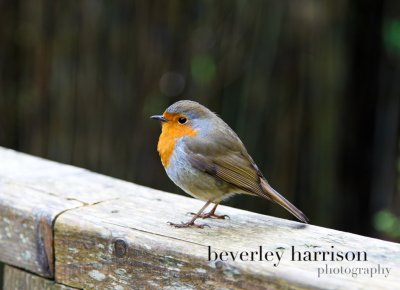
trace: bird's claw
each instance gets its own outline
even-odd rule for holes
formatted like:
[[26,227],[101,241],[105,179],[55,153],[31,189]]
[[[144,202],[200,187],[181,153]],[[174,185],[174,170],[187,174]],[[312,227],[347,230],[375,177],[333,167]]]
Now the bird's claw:
[[221,219],[230,219],[230,216],[228,215],[213,215],[214,218]]
[[[228,215],[218,215],[214,213],[204,213],[199,215],[198,214],[198,218],[207,219],[207,218],[218,219],[230,219],[230,216]],[[196,214],[192,212],[188,212],[187,215],[196,215]]]
[[193,222],[185,222],[187,223],[182,222],[177,224],[177,223],[168,222],[168,224],[175,227],[176,228],[186,228],[191,227],[203,229],[206,225],[206,227],[210,227],[209,225],[205,224],[196,224]]

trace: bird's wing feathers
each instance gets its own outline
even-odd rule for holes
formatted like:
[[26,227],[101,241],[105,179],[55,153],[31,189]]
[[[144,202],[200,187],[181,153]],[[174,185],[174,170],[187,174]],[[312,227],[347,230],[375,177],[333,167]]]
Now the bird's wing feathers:
[[226,137],[217,139],[213,138],[214,142],[209,142],[205,137],[201,140],[197,139],[196,142],[186,142],[187,157],[192,166],[200,170],[218,178],[239,189],[246,193],[257,195],[273,201],[283,207],[303,222],[307,223],[308,219],[305,215],[286,199],[271,187],[265,179],[255,163],[244,147],[239,138],[233,134]]
[[194,167],[211,175],[215,176],[237,188],[242,190],[247,193],[263,195],[263,191],[260,185],[260,178],[262,175],[240,141],[233,142],[230,140],[219,140],[216,142],[208,142],[204,140],[193,142],[187,142],[186,150],[187,150],[189,160]]

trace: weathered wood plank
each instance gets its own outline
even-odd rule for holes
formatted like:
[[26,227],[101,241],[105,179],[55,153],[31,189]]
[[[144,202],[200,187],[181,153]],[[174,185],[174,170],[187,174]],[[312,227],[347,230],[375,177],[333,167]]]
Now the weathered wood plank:
[[[400,285],[400,245],[346,233],[257,214],[222,206],[219,212],[230,215],[231,220],[206,220],[212,228],[196,229],[173,229],[165,222],[185,220],[189,217],[184,214],[198,208],[202,205],[200,201],[147,189],[147,195],[125,197],[124,201],[117,200],[105,202],[93,206],[71,210],[61,216],[55,224],[56,280],[75,287],[94,288],[114,288],[118,286],[122,289],[137,288],[169,288],[195,289],[199,288],[258,289],[306,288],[335,289],[364,289],[368,288],[381,289],[394,289]],[[293,245],[298,252],[311,251],[331,251],[334,245],[334,251],[366,251],[368,258],[368,262],[305,262],[291,261],[290,249]],[[208,261],[208,246],[217,251],[257,251],[261,245],[265,251],[279,251],[284,253],[278,266],[274,267],[272,262],[262,261],[228,261],[222,262]],[[375,267],[379,265],[391,268],[390,276],[376,275],[372,278],[361,275],[354,279],[351,275],[323,275],[318,279],[317,267]]]
[[77,289],[70,287],[56,283],[55,282],[32,274],[10,266],[5,266],[4,271],[4,280],[2,289],[7,290],[72,290]]
[[[393,289],[400,284],[400,245],[313,226],[307,226],[294,222],[225,207],[219,208],[220,212],[231,216],[231,220],[218,220],[204,221],[212,228],[198,229],[175,229],[166,224],[167,220],[175,222],[188,219],[187,212],[196,210],[203,204],[196,200],[151,189],[90,172],[86,170],[41,159],[0,148],[0,260],[45,276],[50,276],[53,253],[56,261],[55,278],[57,282],[77,288],[119,289],[146,288],[175,288],[188,289],[201,288],[258,289],[307,288],[340,289],[358,288]],[[368,255],[368,262],[306,262],[290,261],[290,251],[293,245],[299,252],[330,251],[333,245],[335,251],[365,251]],[[214,251],[257,251],[261,245],[264,251],[277,251],[284,254],[278,266],[274,267],[275,262],[261,261],[208,261],[208,246]],[[361,274],[355,279],[348,275],[322,275],[319,279],[317,269],[326,265],[330,267],[374,267],[378,265],[391,268],[389,276],[376,275],[372,278]]]
[[[124,182],[115,183],[114,179],[101,176],[80,168],[56,163],[0,147],[0,261],[22,268],[46,277],[53,277],[53,223],[57,216],[63,212],[72,208],[88,205],[115,198],[122,192]],[[90,183],[86,182],[85,176],[90,176]],[[110,182],[116,185],[108,190]],[[101,177],[101,184],[95,181]]]
[[61,200],[56,197],[40,191],[21,186],[3,178],[0,181],[0,260],[6,263],[20,267],[47,277],[52,277],[54,272],[53,265],[53,232],[52,227],[55,217],[60,213],[68,209],[82,205],[80,202],[74,201]]
[[[86,205],[104,201],[109,199],[118,198],[124,187],[130,183],[94,173],[84,169],[68,165],[58,163],[0,147],[0,181],[9,179],[20,186],[28,187],[65,200],[74,200]],[[90,182],[86,182],[86,177],[90,178]],[[97,178],[102,181],[97,183]]]

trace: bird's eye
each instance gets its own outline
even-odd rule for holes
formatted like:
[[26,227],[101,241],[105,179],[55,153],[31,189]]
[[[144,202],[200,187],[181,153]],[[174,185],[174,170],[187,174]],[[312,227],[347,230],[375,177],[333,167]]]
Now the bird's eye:
[[187,122],[187,118],[183,117],[180,117],[178,120],[179,123],[181,124],[185,124]]

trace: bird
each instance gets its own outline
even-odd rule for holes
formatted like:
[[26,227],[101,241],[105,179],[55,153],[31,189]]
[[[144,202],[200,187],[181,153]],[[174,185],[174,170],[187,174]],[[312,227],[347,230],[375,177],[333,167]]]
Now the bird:
[[[209,218],[224,219],[229,216],[216,214],[216,209],[221,202],[236,194],[256,195],[278,204],[304,223],[308,223],[308,218],[298,209],[269,184],[248,152],[237,134],[216,114],[206,107],[197,102],[189,100],[182,100],[174,103],[168,107],[162,115],[154,115],[149,118],[161,121],[161,133],[158,141],[157,148],[163,166],[169,178],[179,187],[189,195],[206,202],[202,208],[196,213],[190,213],[194,216],[187,222],[176,223],[168,222],[172,227],[181,228],[192,227],[203,228],[204,224],[194,223],[199,218]],[[215,204],[208,213],[203,213],[210,204]]]

